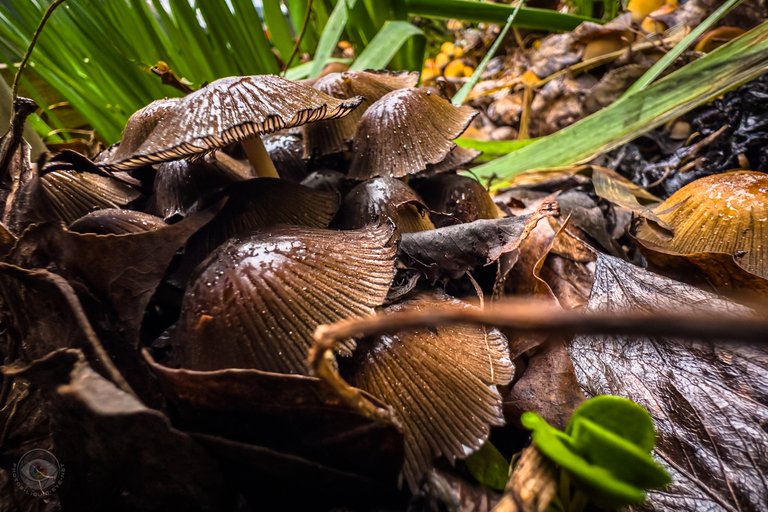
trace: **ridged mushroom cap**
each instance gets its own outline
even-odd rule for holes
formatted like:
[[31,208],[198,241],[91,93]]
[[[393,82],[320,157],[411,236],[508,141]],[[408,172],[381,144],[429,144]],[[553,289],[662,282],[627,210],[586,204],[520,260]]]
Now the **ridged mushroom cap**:
[[[349,371],[351,384],[367,391],[391,406],[402,422],[405,439],[405,460],[403,472],[411,490],[415,490],[421,478],[433,465],[433,460],[442,455],[451,462],[466,457],[481,447],[489,436],[490,426],[503,425],[502,399],[495,385],[510,383],[515,369],[510,359],[507,338],[497,330],[467,324],[429,329],[410,330],[361,341],[355,364]],[[389,307],[385,311],[436,309],[450,307],[472,307],[437,290]]]
[[179,100],[157,123],[154,129],[134,153],[120,160],[112,159],[106,166],[113,169],[128,169],[157,162],[201,155],[245,139],[319,120],[332,119],[346,115],[361,102],[363,98],[337,99],[320,92],[309,86],[271,75],[237,76],[219,79]]
[[198,277],[188,289],[183,300],[181,316],[173,335],[174,344],[180,351],[180,365],[186,369],[211,370],[230,368],[250,368],[281,373],[307,373],[306,359],[314,330],[318,325],[352,317],[373,314],[373,308],[383,303],[394,274],[394,247],[389,244],[390,232],[388,228],[356,231],[338,231],[290,226],[273,228],[225,243],[204,263]]
[[635,235],[643,243],[680,254],[709,253],[722,253],[733,254],[743,250],[747,253],[737,259],[738,265],[752,273],[768,279],[768,173],[740,170],[700,178],[681,188],[654,209],[659,218],[670,227],[673,233],[672,238],[647,224],[640,224]]
[[467,106],[456,107],[436,94],[424,89],[409,88],[391,92],[376,101],[362,116],[353,141],[353,158],[348,176],[357,179],[365,179],[378,176],[400,177],[425,171],[429,165],[441,163],[456,145],[452,140],[462,134],[478,112]]
[[304,126],[304,158],[315,155],[322,156],[349,150],[348,144],[353,138],[361,117],[368,107],[387,93],[400,89],[415,86],[418,81],[418,74],[414,72],[364,71],[348,71],[340,73],[331,73],[319,79],[314,85],[316,89],[336,98],[345,99],[360,95],[365,99],[351,114],[343,118],[315,123]]

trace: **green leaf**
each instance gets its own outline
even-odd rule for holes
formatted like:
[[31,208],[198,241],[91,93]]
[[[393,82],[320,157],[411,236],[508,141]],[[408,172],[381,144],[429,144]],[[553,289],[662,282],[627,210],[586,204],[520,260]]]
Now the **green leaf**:
[[[617,433],[597,423],[585,418],[580,418],[573,422],[572,440],[576,451],[584,456],[590,463],[605,468],[613,475],[622,481],[630,484],[639,488],[660,488],[670,483],[671,479],[667,471],[653,459],[650,454]],[[653,433],[652,423],[650,433]],[[625,420],[629,423],[631,419]]]
[[509,16],[504,26],[489,50],[478,65],[470,78],[457,92],[452,99],[452,103],[457,106],[462,105],[484,71],[488,64],[495,54],[499,46],[506,36],[522,6],[525,0],[520,0],[514,10]]
[[650,68],[624,92],[623,96],[627,97],[646,88],[652,82],[668,67],[692,44],[706,31],[720,19],[743,0],[727,0],[715,11],[688,34]]
[[[477,174],[486,177],[494,175],[507,180],[525,171],[557,168],[584,162],[603,152],[608,151],[645,133],[687,112],[764,73],[768,68],[768,22],[764,22],[748,32],[667,76],[646,89],[614,103],[591,115],[551,135],[541,138],[518,151],[472,169]],[[495,189],[504,186],[502,182],[496,184]]]
[[320,37],[309,74],[312,78],[317,77],[328,62],[334,50],[337,46],[348,20],[348,9],[356,3],[356,0],[338,0]]
[[[314,65],[315,61],[309,61],[296,66],[295,66],[287,70],[284,77],[291,80],[301,80],[310,77],[311,70]],[[332,58],[326,62],[339,62],[348,64],[352,61],[350,59]]]
[[[475,22],[505,23],[514,10],[512,6],[499,3],[490,3],[468,0],[405,0],[406,7],[410,15],[444,19],[456,19]],[[519,13],[513,25],[517,27],[537,30],[554,31],[569,31],[585,21],[600,22],[592,18],[561,13],[549,9],[523,8]]]
[[498,141],[467,138],[460,137],[454,140],[459,146],[470,149],[475,149],[483,152],[475,162],[485,162],[520,149],[528,145],[537,140],[538,138],[517,140],[502,140]]
[[566,428],[565,432],[571,435],[575,423],[583,419],[594,422],[628,440],[646,453],[650,453],[655,445],[656,439],[653,421],[647,410],[638,404],[624,397],[612,395],[600,395],[584,402],[574,411]]
[[504,457],[490,442],[486,442],[480,449],[465,459],[464,462],[472,476],[481,484],[498,491],[503,491],[507,483],[509,472],[509,463]]
[[533,431],[532,436],[533,441],[540,452],[572,475],[577,482],[584,486],[588,497],[595,501],[612,506],[639,503],[645,500],[645,491],[641,488],[625,482],[617,478],[605,468],[591,464],[573,447],[570,437],[550,425],[536,413],[526,412],[521,417],[522,425]]
[[278,1],[270,1],[262,2],[264,20],[270,34],[273,43],[284,61],[288,59],[292,51],[294,43],[292,32],[288,21],[281,8],[281,3]]
[[381,29],[365,49],[350,66],[350,70],[357,71],[369,69],[380,69],[386,67],[395,55],[401,46],[410,38],[425,38],[423,32],[418,28],[410,23],[401,21],[389,21]]

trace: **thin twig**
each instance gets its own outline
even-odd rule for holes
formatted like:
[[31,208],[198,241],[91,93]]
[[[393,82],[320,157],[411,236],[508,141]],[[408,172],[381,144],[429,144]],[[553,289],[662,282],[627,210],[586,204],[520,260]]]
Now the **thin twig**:
[[598,312],[583,312],[563,309],[548,302],[530,299],[510,299],[488,305],[485,309],[452,307],[418,311],[402,311],[369,317],[344,320],[333,324],[319,326],[314,332],[314,342],[308,354],[308,366],[313,373],[327,382],[348,405],[368,417],[378,420],[389,415],[388,411],[383,411],[340,376],[334,364],[332,350],[338,340],[366,336],[373,336],[413,329],[428,328],[456,324],[474,324],[513,328],[519,332],[534,332],[548,334],[570,335],[574,333],[594,334],[664,336],[675,338],[694,338],[714,340],[741,340],[765,343],[768,338],[768,318],[732,314],[656,311]]
[[34,33],[30,43],[24,56],[15,75],[12,87],[12,99],[15,103],[18,95],[18,89],[21,75],[27,63],[36,44],[37,40],[43,29],[47,21],[57,7],[66,0],[53,0],[44,14],[39,24]]
[[528,299],[510,299],[487,305],[484,310],[472,308],[448,308],[419,311],[404,311],[370,317],[346,320],[332,324],[319,326],[315,332],[315,346],[321,348],[327,345],[332,346],[336,340],[362,336],[375,336],[407,329],[428,328],[459,323],[484,324],[512,328],[520,331],[553,334],[597,334],[658,336],[709,339],[735,339],[765,343],[768,338],[768,319],[743,315],[663,311],[583,312],[562,309],[547,302]]
[[311,11],[313,3],[313,0],[309,0],[306,11],[301,30],[296,40],[293,48],[291,53],[289,57],[285,62],[281,74],[284,76],[286,72],[290,67],[292,61],[297,53],[299,48],[307,29],[311,15]]

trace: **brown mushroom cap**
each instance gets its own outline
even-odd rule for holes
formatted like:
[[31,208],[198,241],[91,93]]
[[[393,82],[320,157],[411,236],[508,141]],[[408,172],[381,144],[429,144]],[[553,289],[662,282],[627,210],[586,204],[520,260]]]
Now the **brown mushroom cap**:
[[[303,158],[303,142],[300,136],[295,135],[279,133],[264,136],[263,140],[266,150],[274,163],[280,178],[297,183],[304,179],[308,175],[307,164]],[[346,116],[341,119],[345,119],[350,116]]]
[[123,182],[116,179],[88,172],[62,171],[57,170],[44,175],[39,179],[40,201],[37,207],[39,213],[43,212],[44,218],[55,219],[70,223],[95,210],[102,209],[123,207],[140,197],[140,193],[136,190]]
[[188,289],[182,302],[182,312],[173,336],[174,344],[181,352],[181,367],[200,370],[231,368],[251,368],[282,373],[307,373],[306,359],[314,330],[318,325],[356,316],[370,315],[384,300],[394,274],[394,247],[389,245],[390,231],[386,228],[356,231],[336,231],[304,227],[282,226],[255,233],[248,237],[232,239],[220,247],[207,261],[195,282]]
[[380,225],[391,219],[402,233],[435,229],[429,217],[427,206],[419,196],[407,185],[398,179],[385,177],[377,177],[359,184],[352,189],[344,198],[338,217],[338,226],[344,229],[354,229],[369,225]]
[[[428,329],[410,330],[361,341],[349,379],[351,384],[367,391],[392,407],[402,421],[405,440],[405,463],[402,471],[411,489],[415,490],[422,475],[429,470],[434,459],[442,455],[452,462],[459,458],[464,458],[481,447],[489,435],[491,425],[503,425],[502,399],[495,385],[510,383],[514,369],[510,357],[507,339],[497,329],[487,329],[481,326],[457,325]],[[438,309],[449,307],[472,307],[437,290],[388,307],[386,311]]]
[[465,167],[479,156],[481,152],[477,150],[457,146],[450,151],[442,161],[436,164],[432,164],[428,165],[426,170],[422,175],[427,176],[458,170]]
[[478,112],[467,106],[456,107],[446,100],[424,89],[407,88],[388,93],[369,107],[362,117],[353,141],[353,158],[348,176],[357,179],[365,179],[377,176],[399,177],[424,171],[428,165],[440,163],[456,145],[452,140],[463,132]]
[[456,174],[441,174],[419,181],[413,184],[414,189],[421,195],[429,208],[433,211],[453,216],[462,223],[472,222],[479,219],[491,219],[499,217],[499,211],[493,200],[481,183],[474,179]]
[[636,237],[645,245],[680,254],[711,253],[733,254],[739,251],[745,251],[744,256],[737,259],[738,265],[752,273],[768,279],[768,173],[741,170],[713,175],[698,179],[681,188],[654,209],[659,218],[673,230],[672,238],[644,223],[637,228]]
[[339,100],[307,86],[272,75],[238,76],[219,79],[179,100],[159,122],[153,131],[133,154],[120,160],[114,159],[107,166],[114,169],[128,169],[147,164],[204,154],[232,143],[314,121],[337,118],[346,115],[361,102],[362,98]]
[[316,89],[336,98],[344,99],[359,95],[366,99],[349,115],[339,119],[315,123],[304,126],[304,157],[308,158],[314,155],[323,156],[348,150],[348,142],[352,140],[361,117],[368,107],[383,96],[392,91],[415,86],[418,81],[418,74],[414,72],[361,71],[355,72],[330,73],[317,81],[314,85]]
[[123,161],[130,158],[137,151],[150,135],[160,121],[171,112],[181,100],[181,98],[166,98],[154,101],[132,114],[126,124],[120,143],[115,150],[109,153],[107,160],[103,163],[118,162]]

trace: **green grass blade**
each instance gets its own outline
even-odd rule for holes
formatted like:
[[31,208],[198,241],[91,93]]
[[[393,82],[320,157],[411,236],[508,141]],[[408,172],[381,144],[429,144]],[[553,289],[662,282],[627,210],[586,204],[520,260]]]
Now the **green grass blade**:
[[646,88],[707,30],[743,0],[727,0],[715,11],[686,36],[650,68],[636,81],[625,91],[622,97],[627,97]]
[[520,0],[512,13],[507,19],[506,23],[497,37],[489,50],[485,55],[469,79],[457,92],[452,99],[453,105],[462,105],[492,58],[503,40],[511,27],[525,0]]
[[[445,19],[457,19],[475,22],[505,23],[514,10],[513,6],[502,4],[490,3],[468,0],[405,0],[409,14],[427,17]],[[532,8],[522,8],[516,18],[514,26],[522,28],[551,31],[570,31],[584,21],[600,22],[592,18],[561,13],[552,10]]]
[[[245,66],[245,74],[276,74],[280,72],[280,67],[271,51],[271,45],[262,28],[262,21],[251,0],[233,0],[234,14],[236,20],[240,23],[242,36],[237,38],[230,37],[231,43],[239,47],[244,44],[250,45],[258,55],[258,66],[255,62]],[[291,40],[291,49],[293,44]],[[230,72],[230,75],[236,73]]]
[[486,140],[460,137],[454,141],[460,146],[469,149],[473,149],[482,151],[482,153],[475,162],[485,162],[491,160],[518,150],[538,140],[539,138],[515,140]]
[[[314,61],[309,61],[288,69],[285,74],[285,78],[292,80],[299,80],[311,77],[310,72],[314,64]],[[326,61],[326,63],[337,62],[347,64],[351,64],[351,59],[341,58],[331,58]]]
[[314,57],[313,64],[309,73],[309,77],[317,77],[323,68],[328,62],[342,35],[348,19],[348,9],[350,5],[354,6],[356,0],[338,0],[322,33]]
[[706,55],[674,72],[646,89],[613,104],[551,135],[544,137],[525,147],[474,169],[476,174],[486,177],[495,175],[504,180],[529,170],[556,168],[584,162],[603,152],[610,150],[683,114],[768,71],[768,21]]
[[272,41],[279,53],[283,62],[289,58],[294,44],[292,31],[289,23],[282,11],[279,1],[273,0],[268,0],[262,3],[264,21],[269,31]]
[[[286,4],[294,30],[297,35],[301,33],[307,11],[309,0],[287,0]],[[312,53],[317,46],[318,40],[313,23],[311,21],[311,13],[310,16],[310,21],[300,42],[300,51],[307,53]]]
[[380,69],[386,67],[402,46],[409,39],[415,37],[425,37],[422,31],[417,27],[408,22],[398,21],[391,21],[386,23],[365,49],[350,66],[350,70]]

